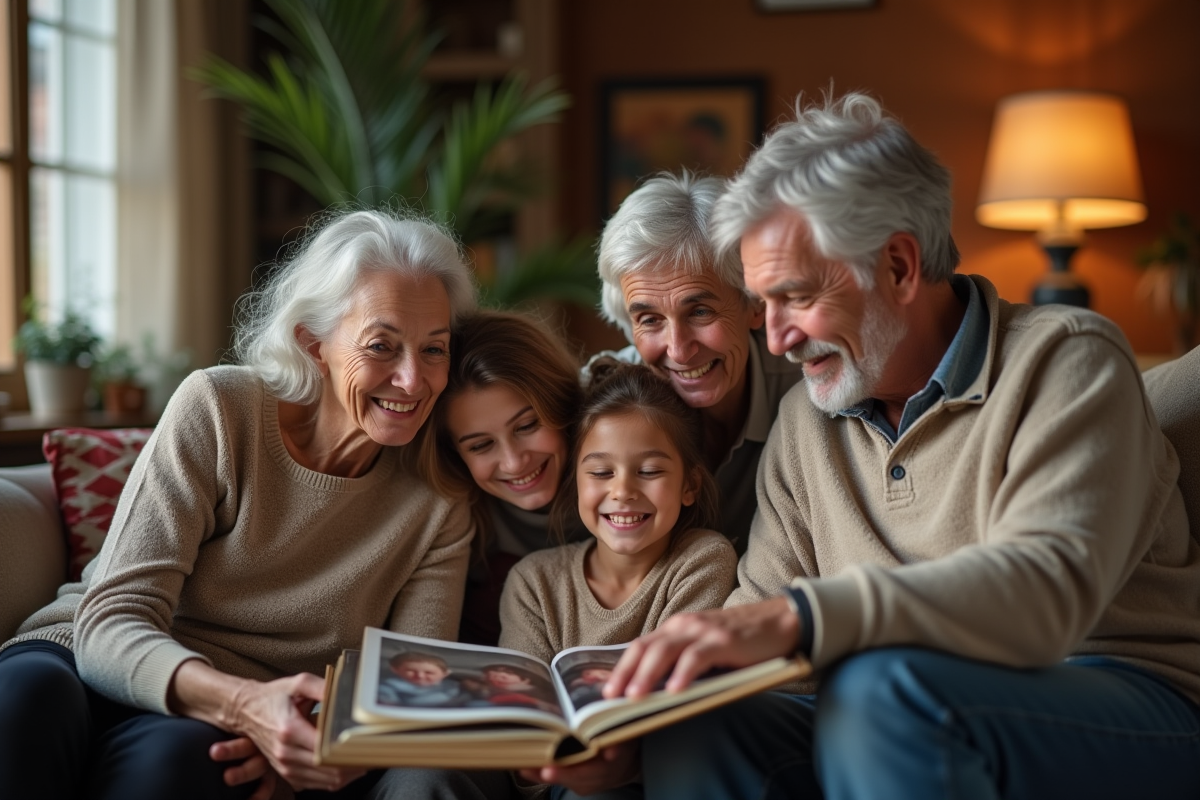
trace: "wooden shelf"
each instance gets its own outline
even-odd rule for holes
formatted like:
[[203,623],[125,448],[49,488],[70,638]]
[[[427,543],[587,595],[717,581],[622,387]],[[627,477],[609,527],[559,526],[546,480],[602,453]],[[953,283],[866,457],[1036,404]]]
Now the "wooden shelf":
[[517,65],[516,61],[490,51],[460,51],[433,54],[426,63],[421,74],[427,80],[435,82],[473,82],[483,79],[501,79]]
[[51,417],[36,417],[28,413],[10,413],[0,418],[0,466],[14,466],[41,463],[45,461],[41,448],[43,435],[50,430],[70,427],[106,429],[133,427],[143,428],[154,427],[158,418],[152,414],[111,415],[99,410]]

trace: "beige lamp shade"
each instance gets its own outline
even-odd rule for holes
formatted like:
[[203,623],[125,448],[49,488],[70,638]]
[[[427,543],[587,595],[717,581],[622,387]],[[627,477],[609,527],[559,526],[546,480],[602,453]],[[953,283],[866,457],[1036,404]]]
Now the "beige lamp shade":
[[981,224],[996,228],[1043,231],[1049,235],[1078,233],[1085,229],[1132,225],[1146,218],[1140,175],[1127,107],[1121,99],[1109,94],[1077,91],[1041,91],[1013,95],[998,102],[976,215]]

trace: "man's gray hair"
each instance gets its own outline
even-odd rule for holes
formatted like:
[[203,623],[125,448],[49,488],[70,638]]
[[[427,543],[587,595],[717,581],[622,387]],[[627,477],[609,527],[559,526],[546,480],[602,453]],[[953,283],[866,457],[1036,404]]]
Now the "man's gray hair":
[[303,326],[315,339],[326,342],[352,306],[353,293],[363,272],[371,271],[395,271],[419,281],[433,276],[443,284],[449,299],[452,322],[476,307],[476,292],[470,269],[465,263],[461,248],[450,231],[426,219],[385,210],[359,210],[332,214],[312,229],[291,260],[279,267],[260,290],[247,293],[238,302],[238,317],[233,350],[237,361],[256,370],[274,396],[292,403],[309,404],[320,398],[322,377],[317,365],[296,337],[297,326]]
[[623,277],[637,272],[682,270],[695,274],[711,272],[722,282],[740,291],[744,289],[739,252],[731,248],[718,258],[709,239],[709,219],[716,201],[726,189],[726,181],[715,177],[700,177],[684,171],[678,175],[662,173],[648,180],[627,197],[605,227],[599,245],[598,269],[602,284],[601,312],[606,319],[617,325],[632,342],[632,321],[627,312],[620,283]]
[[875,261],[890,236],[899,231],[911,233],[920,245],[922,277],[929,282],[947,281],[959,263],[959,254],[951,236],[951,179],[948,170],[872,97],[862,93],[849,93],[837,99],[827,96],[824,103],[803,107],[803,96],[796,98],[796,119],[778,125],[753,155],[714,208],[711,230],[717,254],[738,250],[741,237],[781,207],[793,209],[806,219],[817,254],[850,265],[860,286],[873,286]]

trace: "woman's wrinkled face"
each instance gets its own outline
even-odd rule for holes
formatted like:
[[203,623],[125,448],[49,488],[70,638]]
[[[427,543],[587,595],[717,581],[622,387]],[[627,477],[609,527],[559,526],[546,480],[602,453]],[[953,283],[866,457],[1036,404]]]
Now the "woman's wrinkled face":
[[450,302],[442,281],[434,277],[417,279],[390,271],[364,271],[352,296],[352,306],[327,341],[317,342],[310,347],[326,377],[323,400],[330,398],[344,413],[347,430],[359,430],[380,445],[397,446],[409,443],[429,415],[436,400],[448,382],[450,344]]
[[481,388],[469,388],[451,399],[446,410],[447,429],[453,443],[478,486],[489,494],[525,510],[537,510],[547,505],[554,499],[567,458],[568,446],[563,431],[544,425],[530,402],[515,390],[503,385],[496,384]]

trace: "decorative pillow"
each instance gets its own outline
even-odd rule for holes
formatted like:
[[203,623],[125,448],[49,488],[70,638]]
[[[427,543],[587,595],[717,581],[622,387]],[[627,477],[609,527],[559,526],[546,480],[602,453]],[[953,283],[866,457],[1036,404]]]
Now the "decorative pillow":
[[112,521],[119,496],[137,456],[152,433],[149,429],[134,428],[105,430],[82,428],[64,428],[47,432],[43,438],[43,452],[52,469],[52,474],[67,535],[69,581],[79,580],[83,568],[99,552]]

